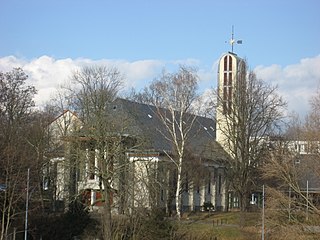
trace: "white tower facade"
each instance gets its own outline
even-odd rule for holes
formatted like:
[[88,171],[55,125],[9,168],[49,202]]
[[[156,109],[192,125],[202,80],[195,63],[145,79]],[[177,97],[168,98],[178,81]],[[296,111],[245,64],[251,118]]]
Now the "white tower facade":
[[225,54],[221,57],[219,61],[218,74],[218,105],[216,115],[216,140],[224,147],[227,152],[229,152],[227,148],[227,140],[226,133],[228,133],[232,123],[228,121],[234,121],[231,115],[234,113],[234,101],[236,96],[237,87],[239,84],[241,73],[244,73],[245,63],[243,59],[238,57],[235,53],[230,52]]

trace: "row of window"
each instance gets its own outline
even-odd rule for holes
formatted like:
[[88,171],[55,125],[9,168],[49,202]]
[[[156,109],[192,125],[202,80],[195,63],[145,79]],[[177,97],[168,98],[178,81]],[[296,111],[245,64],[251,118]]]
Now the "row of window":
[[[209,173],[208,179],[206,185],[206,190],[209,195],[212,191],[212,183],[216,184],[212,178],[212,173]],[[221,194],[222,192],[222,175],[220,174],[218,175],[217,184],[218,190],[218,194]],[[190,188],[190,183],[186,176],[186,180],[184,184],[184,190],[185,192],[189,192]],[[199,193],[200,193],[200,187],[198,184],[196,187],[196,192]]]
[[233,81],[232,68],[233,60],[232,62],[232,58],[230,55],[224,57],[224,63],[223,70],[224,68],[223,79],[223,98],[222,100],[223,114],[229,114],[231,113],[232,101],[232,89]]

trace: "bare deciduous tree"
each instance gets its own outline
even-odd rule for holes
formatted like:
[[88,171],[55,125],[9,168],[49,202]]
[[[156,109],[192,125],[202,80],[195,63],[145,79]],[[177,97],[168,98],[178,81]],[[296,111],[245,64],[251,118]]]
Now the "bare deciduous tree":
[[[312,154],[305,154],[301,155],[291,146],[293,141],[281,139],[279,142],[273,142],[270,154],[264,164],[262,174],[268,186],[266,189],[266,220],[267,228],[270,229],[268,237],[277,239],[281,236],[281,239],[306,239],[310,234],[308,230],[314,231],[312,225],[318,225],[320,212],[319,207],[319,201],[317,189],[319,188],[319,165],[320,161],[319,156]],[[311,225],[310,229],[307,225]]]
[[314,225],[318,225],[320,212],[319,205],[319,188],[320,184],[319,179],[320,175],[319,134],[319,110],[320,96],[319,91],[310,99],[311,110],[306,117],[305,123],[299,120],[299,116],[295,115],[290,122],[285,135],[272,141],[270,150],[262,169],[263,177],[268,183],[266,203],[266,213],[267,223],[270,230],[270,237],[274,236],[286,239],[306,239],[309,235],[308,230],[312,230]]
[[30,126],[30,117],[32,109],[34,105],[33,98],[36,91],[34,87],[26,84],[27,76],[19,67],[9,72],[5,73],[0,73],[0,157],[0,184],[5,188],[0,191],[0,199],[1,227],[0,239],[5,239],[7,235],[14,217],[19,215],[23,209],[21,209],[21,203],[25,198],[25,193],[27,168],[32,166],[32,160],[34,153],[27,141],[28,129]]
[[72,89],[73,99],[73,107],[79,115],[85,127],[86,137],[93,145],[96,150],[98,164],[97,168],[93,170],[92,174],[95,174],[100,180],[104,195],[103,230],[104,239],[112,239],[112,217],[111,213],[112,197],[114,193],[114,176],[116,161],[121,158],[122,136],[122,132],[125,127],[123,120],[116,118],[113,114],[111,106],[117,95],[122,83],[122,76],[118,70],[114,68],[98,67],[85,67],[80,71],[73,74],[72,78],[74,89]]
[[304,126],[303,131],[303,136],[308,142],[308,148],[310,152],[320,155],[320,143],[319,145],[320,137],[320,87],[312,97],[311,96],[310,103],[310,111],[306,117]]
[[188,143],[191,137],[190,132],[197,117],[191,113],[195,113],[193,106],[198,96],[196,90],[197,90],[198,78],[195,69],[184,67],[180,67],[179,72],[170,74],[170,73],[163,72],[159,79],[155,79],[149,87],[144,90],[143,101],[151,104],[156,107],[156,114],[164,127],[159,127],[159,133],[168,141],[173,145],[173,155],[170,151],[165,153],[172,161],[175,165],[177,170],[176,177],[176,182],[175,199],[177,218],[180,219],[181,215],[181,208],[180,204],[181,200],[182,169]]
[[286,104],[277,93],[277,88],[268,85],[261,80],[257,79],[256,75],[252,72],[248,72],[246,64],[244,62],[242,67],[237,75],[232,93],[232,100],[228,104],[227,109],[218,106],[226,101],[219,90],[217,96],[218,97],[217,116],[219,115],[222,119],[217,119],[217,127],[225,138],[221,144],[231,157],[226,162],[228,178],[231,188],[239,197],[240,207],[242,211],[246,210],[250,192],[254,189],[255,185],[256,173],[257,168],[262,159],[265,149],[266,137],[273,133],[277,125],[283,116],[283,110]]

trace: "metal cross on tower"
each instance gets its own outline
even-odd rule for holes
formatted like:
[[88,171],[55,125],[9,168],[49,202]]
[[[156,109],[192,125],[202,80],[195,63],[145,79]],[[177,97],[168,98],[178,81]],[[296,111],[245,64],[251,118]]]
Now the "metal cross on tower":
[[242,40],[235,40],[234,37],[234,27],[232,24],[232,33],[231,38],[229,42],[229,43],[231,46],[231,53],[233,53],[233,50],[234,44],[242,44]]

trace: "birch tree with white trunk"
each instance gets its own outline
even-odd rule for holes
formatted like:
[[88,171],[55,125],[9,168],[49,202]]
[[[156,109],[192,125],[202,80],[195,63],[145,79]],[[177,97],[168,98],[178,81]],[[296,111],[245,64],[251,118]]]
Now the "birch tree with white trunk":
[[180,219],[181,215],[181,196],[182,174],[182,168],[186,152],[186,148],[191,137],[190,132],[196,119],[194,105],[198,98],[197,92],[198,82],[198,76],[195,69],[181,66],[177,73],[167,73],[164,71],[159,78],[154,80],[150,86],[145,91],[147,102],[155,106],[157,115],[163,125],[164,126],[159,127],[159,132],[172,146],[172,152],[166,151],[164,152],[170,160],[175,164],[177,170],[176,178],[175,201],[177,218]]

